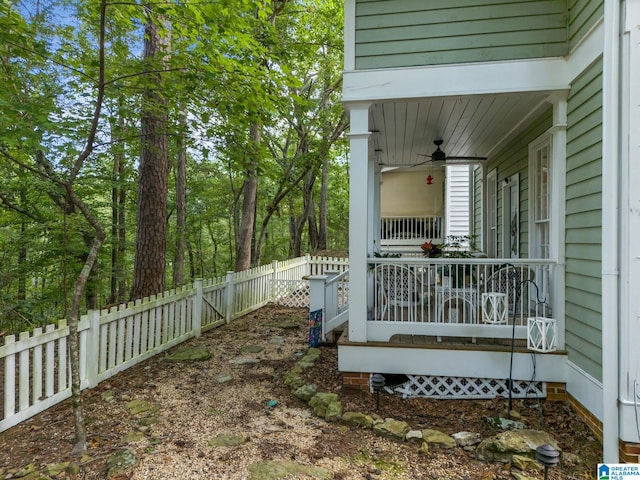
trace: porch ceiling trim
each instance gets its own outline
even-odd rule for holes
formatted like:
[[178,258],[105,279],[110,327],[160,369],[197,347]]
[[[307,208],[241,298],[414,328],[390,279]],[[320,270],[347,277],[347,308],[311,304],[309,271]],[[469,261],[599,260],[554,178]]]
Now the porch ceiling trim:
[[518,61],[447,65],[394,69],[378,69],[355,71],[345,71],[343,75],[343,102],[392,100],[471,95],[530,92],[557,92],[569,89],[569,72],[567,62],[564,58],[549,58]]

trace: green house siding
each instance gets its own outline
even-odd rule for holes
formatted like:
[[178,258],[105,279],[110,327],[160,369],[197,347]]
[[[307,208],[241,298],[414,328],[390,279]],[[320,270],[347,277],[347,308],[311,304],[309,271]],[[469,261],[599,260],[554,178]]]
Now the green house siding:
[[520,232],[519,247],[520,257],[528,258],[528,246],[529,227],[528,223],[529,211],[529,174],[528,169],[529,157],[529,144],[547,131],[552,125],[552,110],[551,105],[548,110],[531,123],[527,129],[512,141],[496,155],[490,159],[486,169],[489,173],[494,167],[497,171],[498,191],[498,252],[503,252],[502,237],[503,230],[502,219],[502,186],[505,179],[517,173],[519,178],[519,218],[520,222],[519,226]]
[[385,68],[535,58],[561,56],[568,53],[567,0],[518,1],[506,0],[429,0],[356,0],[355,39],[356,69]]
[[[602,61],[599,60],[582,74],[572,85],[568,101],[566,196],[566,285],[565,300],[566,322],[566,344],[570,360],[598,380],[602,380],[602,360],[601,328],[602,320],[601,297],[601,254],[602,232],[601,224],[602,186]],[[579,4],[591,2],[574,2]]]
[[604,0],[569,0],[569,43],[570,49],[574,48],[579,42],[599,20],[603,16],[604,8]]

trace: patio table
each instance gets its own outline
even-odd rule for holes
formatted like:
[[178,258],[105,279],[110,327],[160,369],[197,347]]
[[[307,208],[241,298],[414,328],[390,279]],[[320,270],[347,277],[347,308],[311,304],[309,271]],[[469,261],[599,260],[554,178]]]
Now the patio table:
[[[461,314],[464,317],[467,311],[471,323],[476,323],[476,318],[478,306],[478,288],[469,286],[465,287],[453,287],[438,285],[435,287],[436,297],[436,308],[435,317],[437,321],[444,322],[444,318],[445,308],[447,304],[454,304],[458,306],[460,302],[468,305],[468,309],[463,307]],[[464,322],[464,318],[462,320]]]

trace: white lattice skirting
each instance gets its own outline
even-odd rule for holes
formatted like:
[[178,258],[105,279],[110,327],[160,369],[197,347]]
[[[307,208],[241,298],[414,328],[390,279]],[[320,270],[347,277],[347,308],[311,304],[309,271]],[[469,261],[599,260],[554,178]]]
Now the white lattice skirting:
[[273,280],[272,285],[274,302],[278,305],[289,307],[309,307],[309,289],[308,282],[304,280]]
[[[385,391],[401,395],[405,398],[412,397],[425,397],[447,399],[490,399],[500,396],[505,397],[509,396],[508,379],[490,379],[432,376],[419,376],[407,375],[408,381],[393,388],[385,387]],[[512,380],[512,398],[546,398],[546,383],[538,381]]]

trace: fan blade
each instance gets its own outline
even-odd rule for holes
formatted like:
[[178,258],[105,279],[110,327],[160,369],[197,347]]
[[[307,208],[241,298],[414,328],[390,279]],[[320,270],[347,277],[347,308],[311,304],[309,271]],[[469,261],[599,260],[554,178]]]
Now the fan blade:
[[473,156],[449,156],[448,155],[447,160],[471,160],[478,161],[487,160],[487,157]]
[[[409,167],[412,168],[426,164],[430,164],[433,166],[443,166],[447,162],[438,160],[429,159],[415,164],[413,164]],[[426,156],[430,157],[430,155],[423,155],[417,154],[420,156]]]

